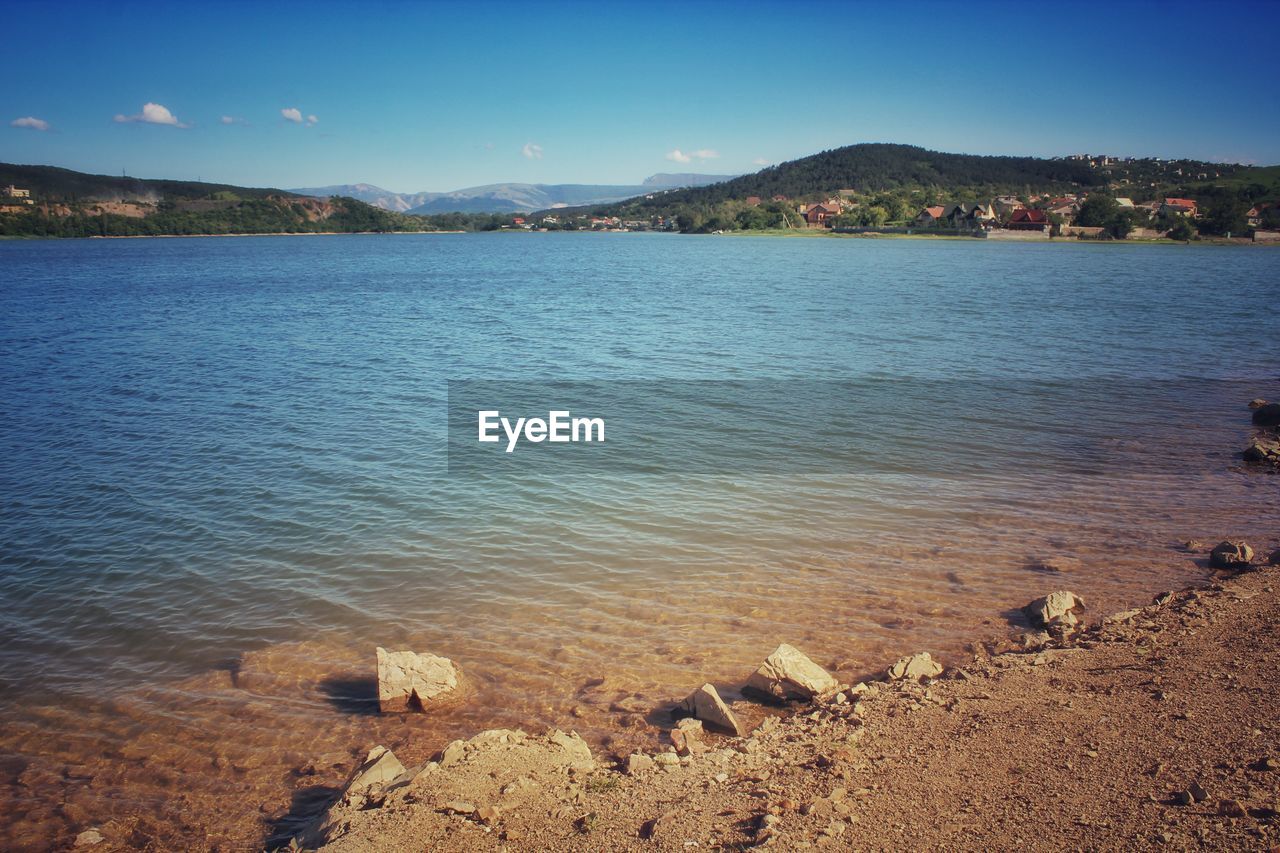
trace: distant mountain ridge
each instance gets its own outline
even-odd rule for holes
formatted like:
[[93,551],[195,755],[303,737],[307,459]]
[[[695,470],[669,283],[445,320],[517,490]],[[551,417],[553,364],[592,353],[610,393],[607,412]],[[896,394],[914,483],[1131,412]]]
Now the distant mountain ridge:
[[477,213],[510,213],[578,206],[614,203],[653,192],[685,187],[699,187],[731,179],[736,176],[689,173],[659,173],[648,177],[639,185],[554,184],[500,183],[466,188],[448,192],[399,193],[364,183],[293,189],[292,193],[314,197],[347,196],[390,211],[421,215],[454,212]]

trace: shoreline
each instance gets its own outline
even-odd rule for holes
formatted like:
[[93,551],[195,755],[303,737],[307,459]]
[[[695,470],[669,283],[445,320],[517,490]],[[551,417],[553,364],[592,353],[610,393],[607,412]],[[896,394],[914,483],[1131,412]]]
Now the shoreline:
[[907,234],[870,232],[860,233],[842,233],[824,229],[756,230],[700,234],[684,234],[680,232],[607,230],[603,231],[551,231],[544,229],[512,229],[492,231],[439,230],[433,231],[275,232],[209,234],[95,235],[80,237],[66,237],[47,235],[0,235],[0,241],[65,240],[119,240],[256,237],[308,237],[370,235],[445,235],[490,233],[495,234],[658,234],[689,237],[763,237],[779,239],[852,239],[875,240],[912,240],[1044,245],[1172,246],[1265,247],[1280,246],[1280,241],[1256,242],[1242,238],[1201,238],[1190,241],[1177,241],[1161,238],[1143,239],[1096,240],[1067,237],[1036,239],[995,237],[983,238],[962,235],[917,233]]
[[453,742],[422,768],[383,775],[354,772],[324,815],[297,834],[302,844],[342,851],[394,849],[410,844],[437,849],[738,849],[754,846],[895,849],[1057,849],[1068,834],[1078,846],[1144,848],[1193,843],[1240,848],[1280,842],[1280,712],[1268,698],[1280,693],[1280,566],[1259,566],[1155,597],[1151,605],[1089,620],[1084,631],[1060,638],[1029,632],[1019,641],[1005,636],[975,640],[968,660],[953,661],[935,678],[869,681],[771,713],[742,738],[674,728],[658,752],[634,754],[619,767],[597,759],[575,734],[554,731],[543,737],[500,730]]

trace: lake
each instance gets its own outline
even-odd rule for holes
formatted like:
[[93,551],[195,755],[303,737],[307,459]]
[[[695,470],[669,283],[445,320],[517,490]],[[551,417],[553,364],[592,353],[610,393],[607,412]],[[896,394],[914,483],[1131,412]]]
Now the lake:
[[[140,839],[181,846],[252,845],[287,836],[372,745],[383,743],[408,764],[484,727],[576,728],[606,755],[658,740],[665,707],[708,679],[731,690],[780,642],[791,642],[848,680],[872,674],[897,656],[924,649],[957,663],[972,639],[1019,630],[1016,608],[1057,587],[1079,592],[1097,616],[1206,576],[1202,562],[1175,547],[1183,539],[1274,538],[1277,479],[1242,467],[1251,397],[1280,398],[1280,251],[1248,248],[615,234],[493,234],[0,242],[0,495],[0,769],[3,846],[39,848],[114,819]],[[568,379],[610,411],[666,411],[661,426],[621,430],[609,450],[664,430],[666,444],[634,444],[624,466],[543,454],[536,465],[457,464],[449,394],[502,383],[529,405],[557,403],[547,384]],[[433,652],[457,660],[468,677],[465,700],[431,715],[378,716],[370,682],[377,645]],[[749,411],[758,427],[780,417],[773,438],[733,433]]]

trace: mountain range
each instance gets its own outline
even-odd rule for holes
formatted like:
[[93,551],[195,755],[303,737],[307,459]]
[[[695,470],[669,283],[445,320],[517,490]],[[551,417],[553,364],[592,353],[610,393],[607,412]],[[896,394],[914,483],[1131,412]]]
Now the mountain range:
[[551,184],[501,183],[472,187],[446,192],[399,193],[364,183],[293,189],[288,191],[300,195],[319,197],[342,196],[350,197],[389,211],[416,214],[430,214],[454,212],[479,213],[527,212],[558,208],[612,203],[639,196],[681,188],[699,187],[732,179],[735,175],[713,175],[690,173],[660,173],[649,177],[637,185]]

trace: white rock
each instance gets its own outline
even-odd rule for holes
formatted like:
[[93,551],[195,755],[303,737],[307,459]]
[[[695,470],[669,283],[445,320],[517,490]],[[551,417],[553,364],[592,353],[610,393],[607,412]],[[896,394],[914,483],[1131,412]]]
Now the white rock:
[[942,673],[943,669],[942,665],[933,659],[928,652],[922,652],[917,654],[901,658],[890,667],[887,674],[891,681],[910,680],[917,681],[923,678],[932,678]]
[[1034,600],[1024,607],[1024,611],[1034,626],[1045,628],[1057,627],[1072,628],[1080,623],[1080,614],[1086,609],[1084,601],[1072,592],[1058,591],[1047,596]]
[[696,690],[681,703],[683,708],[705,723],[725,730],[739,736],[743,735],[742,729],[731,711],[718,694],[713,685],[706,683]]
[[378,646],[377,653],[378,694],[380,710],[385,713],[400,712],[412,709],[425,710],[433,703],[451,694],[459,685],[460,669],[449,659],[429,654],[419,654],[409,651],[390,652]]
[[405,768],[389,749],[379,745],[373,748],[360,766],[356,768],[344,786],[343,794],[348,797],[365,795],[374,790],[383,788],[406,773]]
[[792,699],[809,700],[821,695],[833,692],[839,687],[836,679],[798,650],[788,644],[781,644],[748,679],[746,687],[768,695],[780,700]]

